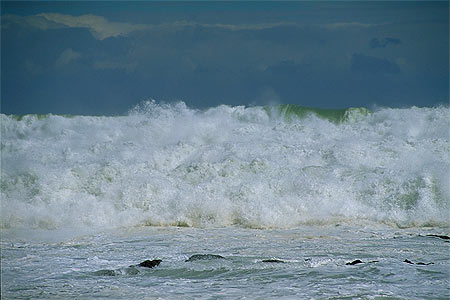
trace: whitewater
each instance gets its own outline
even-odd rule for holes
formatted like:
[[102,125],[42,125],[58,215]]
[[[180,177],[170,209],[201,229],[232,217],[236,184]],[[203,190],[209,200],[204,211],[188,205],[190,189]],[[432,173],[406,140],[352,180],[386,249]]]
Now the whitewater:
[[288,121],[285,113],[257,107],[250,108],[222,106],[204,111],[191,110],[182,103],[174,105],[159,105],[148,101],[136,108],[127,116],[110,117],[31,115],[21,117],[1,116],[2,143],[2,227],[58,228],[91,226],[110,227],[145,225],[224,226],[235,225],[254,228],[285,228],[307,223],[374,221],[402,226],[449,225],[450,193],[449,186],[450,154],[449,127],[450,113],[448,108],[382,109],[373,113],[357,110],[346,120],[336,123],[313,113],[302,118],[291,115]]
[[[1,115],[1,175],[2,295],[6,298],[72,298],[159,299],[299,299],[349,298],[386,299],[449,299],[450,265],[448,236],[450,225],[450,108],[445,106],[430,108],[353,108],[338,110],[313,109],[294,105],[278,105],[262,107],[222,106],[201,110],[189,108],[183,103],[161,104],[147,100],[123,116]],[[161,265],[153,269],[134,268],[131,272],[129,266],[149,258],[163,259]],[[212,258],[190,263],[185,261],[193,254],[220,254],[224,259]],[[362,264],[345,265],[359,258]]]

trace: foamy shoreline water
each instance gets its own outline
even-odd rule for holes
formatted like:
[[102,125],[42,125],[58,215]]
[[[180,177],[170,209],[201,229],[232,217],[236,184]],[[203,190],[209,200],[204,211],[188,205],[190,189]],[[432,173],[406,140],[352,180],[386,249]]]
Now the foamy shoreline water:
[[[448,234],[448,230],[432,228],[394,229],[389,226],[374,224],[370,226],[303,226],[298,228],[265,230],[233,227],[217,228],[144,227],[124,228],[94,233],[77,234],[56,230],[2,230],[2,295],[4,299],[30,298],[37,299],[101,298],[118,299],[336,299],[348,298],[369,299],[447,299],[450,294],[448,241],[427,234]],[[162,259],[158,266],[151,269],[133,266],[146,259]],[[198,254],[214,254],[207,259],[188,261],[189,257]],[[354,265],[348,264],[356,260],[362,261]],[[224,258],[216,259],[217,254]]]

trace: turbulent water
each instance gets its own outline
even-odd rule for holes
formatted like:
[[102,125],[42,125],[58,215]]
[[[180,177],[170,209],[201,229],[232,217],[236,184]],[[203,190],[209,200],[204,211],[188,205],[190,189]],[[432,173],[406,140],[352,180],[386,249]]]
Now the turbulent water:
[[[127,116],[109,117],[30,115],[21,117],[1,116],[2,142],[2,227],[50,228],[73,227],[113,227],[143,225],[227,226],[232,225],[255,228],[285,228],[307,223],[351,222],[367,220],[403,226],[449,226],[450,192],[449,188],[450,152],[449,127],[450,108],[382,109],[372,113],[362,109],[340,111],[336,114],[301,114],[302,118],[296,118],[297,107],[251,108],[222,106],[204,111],[189,110],[183,103],[172,106],[163,106],[150,102],[143,104]],[[329,122],[330,115],[341,122]]]
[[[143,298],[145,284],[157,285],[147,297],[180,298],[299,298],[360,297],[449,298],[449,242],[426,234],[448,235],[450,226],[450,139],[449,135],[450,111],[449,107],[392,109],[382,108],[372,111],[362,108],[339,110],[311,109],[293,105],[266,107],[239,107],[221,106],[200,111],[188,108],[182,102],[168,106],[145,101],[125,116],[67,116],[51,115],[1,116],[1,211],[3,291],[5,298],[64,298],[84,294],[80,297]],[[148,258],[144,256],[164,258],[162,264],[154,269],[129,273],[128,265]],[[184,259],[198,252],[225,255],[226,259],[187,264]],[[349,266],[344,263],[360,258],[365,264]],[[283,263],[263,263],[264,259],[278,257]],[[434,289],[417,286],[417,282],[434,283]],[[117,290],[101,289],[114,286],[121,286]],[[63,257],[47,265],[56,256]],[[404,259],[413,260],[413,264],[404,263]],[[93,292],[82,290],[89,286]]]

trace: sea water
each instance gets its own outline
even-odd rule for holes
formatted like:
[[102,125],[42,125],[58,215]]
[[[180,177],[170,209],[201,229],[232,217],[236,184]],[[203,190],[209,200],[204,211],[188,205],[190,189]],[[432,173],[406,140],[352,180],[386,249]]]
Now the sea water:
[[[449,135],[450,109],[446,107],[427,108],[319,110],[290,105],[267,107],[239,107],[221,106],[204,110],[189,109],[182,102],[168,106],[145,101],[125,116],[75,116],[41,115],[11,116],[1,115],[1,221],[2,297],[6,299],[62,299],[67,298],[154,299],[450,299],[450,220],[450,139]],[[135,266],[146,259],[162,259],[161,265],[151,269]],[[201,260],[187,261],[194,254],[214,254]]]

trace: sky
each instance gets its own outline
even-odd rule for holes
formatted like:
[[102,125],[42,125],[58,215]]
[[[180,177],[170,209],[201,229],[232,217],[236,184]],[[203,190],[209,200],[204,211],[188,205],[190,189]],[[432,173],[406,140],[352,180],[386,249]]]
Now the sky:
[[166,103],[184,101],[189,107],[202,109],[222,104],[251,106],[289,103],[321,108],[438,106],[449,104],[449,1],[403,1],[389,2],[379,1],[245,2],[157,2],[87,1],[81,2],[1,1],[1,112],[7,114],[48,113],[61,114],[108,115],[124,114],[140,102],[151,99]]

